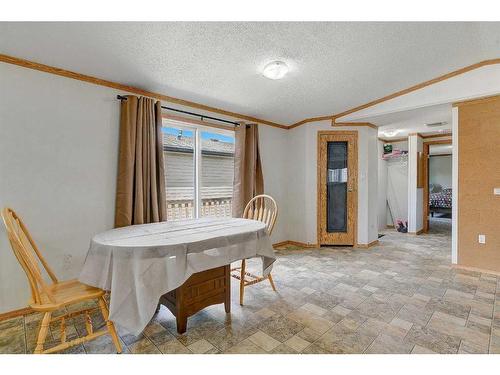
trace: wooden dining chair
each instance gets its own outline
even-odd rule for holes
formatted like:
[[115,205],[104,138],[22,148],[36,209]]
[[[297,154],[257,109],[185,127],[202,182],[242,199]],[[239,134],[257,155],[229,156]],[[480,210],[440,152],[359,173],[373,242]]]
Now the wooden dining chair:
[[[262,194],[251,199],[246,206],[243,213],[243,218],[257,220],[265,223],[267,232],[270,236],[275,224],[278,213],[278,207],[276,201],[269,195]],[[243,305],[244,295],[244,287],[252,285],[261,282],[267,279],[270,283],[273,290],[277,291],[271,274],[266,277],[260,277],[246,271],[246,260],[243,259],[240,267],[238,267],[231,269],[231,276],[239,280],[240,280],[240,305]]]
[[[86,285],[77,280],[59,281],[40,252],[23,222],[11,208],[3,208],[2,216],[13,251],[17,259],[27,276],[32,296],[29,306],[35,311],[43,313],[34,354],[57,352],[94,339],[108,333],[110,334],[118,353],[122,351],[121,345],[114,326],[108,318],[109,312],[104,296],[104,290]],[[87,308],[53,317],[53,313],[61,309],[65,311],[69,305],[96,299],[107,327],[94,333],[90,312],[97,308]],[[70,341],[66,341],[66,320],[85,313],[86,336],[77,338]],[[60,344],[45,350],[44,345],[50,324],[54,322],[60,322]],[[50,279],[49,283],[45,281],[43,269]]]

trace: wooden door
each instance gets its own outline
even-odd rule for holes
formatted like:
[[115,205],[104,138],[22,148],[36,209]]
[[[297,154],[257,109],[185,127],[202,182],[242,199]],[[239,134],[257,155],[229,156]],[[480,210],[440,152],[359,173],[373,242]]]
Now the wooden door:
[[318,240],[320,245],[348,245],[352,246],[356,244],[357,212],[357,178],[358,172],[357,131],[319,131],[318,136]]

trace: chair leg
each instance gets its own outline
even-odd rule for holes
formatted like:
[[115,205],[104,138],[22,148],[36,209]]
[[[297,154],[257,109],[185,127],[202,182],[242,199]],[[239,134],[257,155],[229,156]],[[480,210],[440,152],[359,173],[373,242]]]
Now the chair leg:
[[105,301],[103,297],[100,297],[98,300],[102,315],[106,323],[107,327],[108,330],[111,336],[117,351],[117,353],[121,353],[122,351],[122,347],[115,328],[113,322],[108,319],[109,315],[108,309]]
[[274,291],[276,292],[277,291],[272,277],[270,273],[268,276],[268,279],[270,283],[273,290]]
[[40,329],[38,334],[37,343],[34,353],[36,354],[40,354],[42,353],[44,349],[44,345],[48,331],[51,318],[51,312],[46,312],[44,315],[42,320]]
[[240,275],[240,305],[243,305],[244,296],[245,278],[246,265],[246,261],[244,258],[242,261]]

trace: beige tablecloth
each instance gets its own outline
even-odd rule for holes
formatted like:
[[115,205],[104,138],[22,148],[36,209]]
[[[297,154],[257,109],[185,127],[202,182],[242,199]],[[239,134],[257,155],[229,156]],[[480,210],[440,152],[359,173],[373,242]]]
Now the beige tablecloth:
[[160,296],[180,286],[194,273],[229,264],[237,260],[258,256],[262,257],[264,277],[270,272],[275,258],[273,249],[263,223],[254,220],[223,218],[203,218],[199,219],[138,225],[115,229],[96,235],[92,240],[79,280],[83,283],[111,291],[110,306],[110,319],[117,325],[133,334],[139,334],[146,326],[154,314]]

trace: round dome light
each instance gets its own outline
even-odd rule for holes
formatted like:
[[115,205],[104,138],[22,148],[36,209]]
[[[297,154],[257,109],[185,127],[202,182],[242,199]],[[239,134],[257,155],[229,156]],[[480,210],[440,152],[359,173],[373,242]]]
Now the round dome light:
[[384,136],[389,137],[393,137],[400,133],[402,131],[399,129],[395,129],[391,128],[389,129],[385,129],[383,132]]
[[274,61],[269,63],[264,67],[263,74],[267,78],[275,80],[283,78],[287,73],[289,69],[288,68],[287,64],[282,61]]

